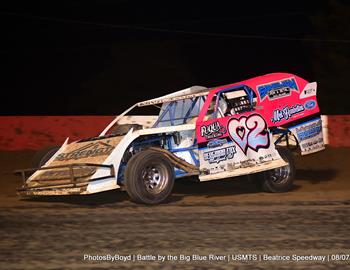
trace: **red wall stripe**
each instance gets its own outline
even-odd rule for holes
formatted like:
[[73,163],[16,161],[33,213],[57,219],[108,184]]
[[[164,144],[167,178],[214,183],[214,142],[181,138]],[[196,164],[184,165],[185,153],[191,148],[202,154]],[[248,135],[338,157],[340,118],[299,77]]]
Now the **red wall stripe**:
[[338,147],[350,147],[350,115],[332,115],[328,116],[328,137],[329,143],[331,146]]
[[82,138],[92,137],[97,135],[115,118],[112,116],[5,116],[0,118],[0,150],[8,150],[12,151],[17,150],[36,150],[47,146],[56,145],[61,145],[68,136],[71,142]]
[[[83,138],[92,137],[98,135],[114,118],[114,116],[4,116],[0,118],[0,150],[5,151],[30,150],[36,150],[47,146],[56,145],[61,145],[68,136],[71,142]],[[328,128],[325,130],[328,134],[329,145],[337,147],[350,147],[350,115],[335,115],[333,116],[328,116]]]

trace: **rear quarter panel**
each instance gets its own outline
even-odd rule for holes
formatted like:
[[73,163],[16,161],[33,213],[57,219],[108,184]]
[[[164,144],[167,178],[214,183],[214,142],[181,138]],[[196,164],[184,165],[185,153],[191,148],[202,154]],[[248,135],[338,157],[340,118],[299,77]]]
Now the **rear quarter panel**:
[[[247,85],[254,90],[257,96],[257,102],[256,111],[260,113],[266,120],[268,127],[280,127],[298,120],[315,115],[315,116],[319,113],[319,109],[316,97],[316,83],[311,84],[307,81],[295,75],[287,73],[273,73],[247,80],[241,83]],[[305,94],[305,90],[313,91],[312,94]]]

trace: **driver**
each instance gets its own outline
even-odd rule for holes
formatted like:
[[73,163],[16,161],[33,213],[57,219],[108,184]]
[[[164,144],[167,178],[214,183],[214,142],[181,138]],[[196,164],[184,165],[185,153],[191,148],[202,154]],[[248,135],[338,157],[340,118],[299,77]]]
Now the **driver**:
[[218,109],[220,112],[222,116],[228,116],[232,115],[232,114],[229,109],[228,106],[227,101],[222,97],[220,97],[218,104]]

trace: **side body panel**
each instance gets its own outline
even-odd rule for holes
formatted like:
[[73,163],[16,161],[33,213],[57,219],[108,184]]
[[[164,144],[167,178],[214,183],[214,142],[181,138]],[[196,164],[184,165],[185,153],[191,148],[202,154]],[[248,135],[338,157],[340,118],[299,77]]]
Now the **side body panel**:
[[[247,174],[284,166],[285,162],[280,157],[275,147],[271,132],[273,128],[282,129],[292,132],[300,144],[303,155],[324,149],[321,123],[316,96],[316,83],[310,83],[296,75],[285,73],[273,73],[232,84],[219,87],[211,90],[196,123],[196,134],[199,146],[200,169],[202,173],[199,179],[208,180]],[[205,117],[211,102],[218,93],[244,85],[255,91],[254,107],[252,111],[205,121]]]
[[281,158],[274,145],[272,136],[267,127],[267,123],[261,115],[255,112],[242,113],[238,116],[229,116],[221,118],[204,121],[197,121],[196,134],[198,142],[200,166],[200,180],[204,181],[236,176],[263,171],[283,166],[286,164]]

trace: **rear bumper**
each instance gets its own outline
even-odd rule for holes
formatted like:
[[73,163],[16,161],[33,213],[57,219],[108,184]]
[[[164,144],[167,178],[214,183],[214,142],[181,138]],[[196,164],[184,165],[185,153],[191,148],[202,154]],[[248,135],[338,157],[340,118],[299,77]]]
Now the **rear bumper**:
[[[17,194],[21,196],[45,196],[89,194],[94,192],[89,191],[88,186],[89,184],[102,182],[106,179],[115,179],[115,173],[113,165],[109,165],[88,163],[74,163],[76,164],[71,164],[59,166],[51,166],[39,168],[33,168],[15,171],[14,173],[22,175],[23,185],[17,189]],[[109,169],[109,174],[102,177],[90,178],[91,175],[77,175],[77,170],[84,168],[102,168]],[[29,173],[37,172],[44,171],[51,172],[52,178],[46,176],[37,178],[27,177]],[[120,186],[116,185],[109,188],[110,189],[118,188]]]

